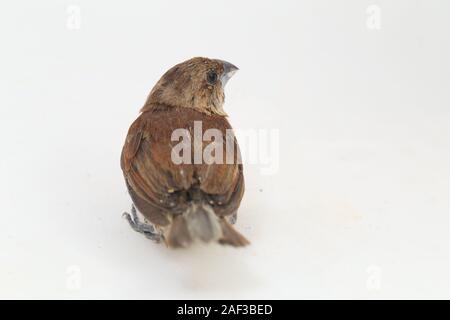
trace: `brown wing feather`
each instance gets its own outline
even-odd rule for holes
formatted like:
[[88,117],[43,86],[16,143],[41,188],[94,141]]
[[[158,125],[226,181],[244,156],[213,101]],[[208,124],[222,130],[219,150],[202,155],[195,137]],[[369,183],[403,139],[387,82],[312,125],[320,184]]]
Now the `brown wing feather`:
[[[122,153],[121,164],[133,201],[139,210],[153,223],[165,226],[168,222],[167,215],[178,214],[184,212],[189,204],[189,192],[193,187],[201,189],[201,197],[211,205],[216,213],[221,216],[231,215],[237,210],[244,191],[244,183],[241,164],[175,164],[171,159],[172,148],[179,141],[171,141],[171,136],[174,129],[185,128],[192,132],[194,121],[202,121],[203,131],[212,128],[218,129],[225,134],[226,129],[232,129],[225,117],[207,115],[188,108],[163,108],[142,113],[131,126]],[[209,143],[207,142],[203,144],[203,148]],[[237,141],[234,142],[237,151]]]

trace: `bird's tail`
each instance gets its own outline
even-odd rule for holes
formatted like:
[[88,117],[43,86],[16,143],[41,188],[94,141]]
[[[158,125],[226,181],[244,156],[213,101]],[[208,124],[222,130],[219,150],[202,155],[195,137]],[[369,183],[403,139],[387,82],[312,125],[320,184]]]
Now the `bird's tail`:
[[238,232],[227,222],[225,218],[218,217],[210,205],[203,203],[192,202],[190,206],[184,214],[174,216],[166,237],[166,241],[169,247],[187,247],[193,242],[199,240],[206,243],[213,242],[218,242],[221,244],[226,244],[238,247],[247,245],[250,242]]

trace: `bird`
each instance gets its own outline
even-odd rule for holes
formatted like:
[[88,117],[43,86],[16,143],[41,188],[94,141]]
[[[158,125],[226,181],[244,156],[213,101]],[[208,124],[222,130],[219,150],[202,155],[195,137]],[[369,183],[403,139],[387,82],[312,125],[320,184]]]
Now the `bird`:
[[[224,60],[195,57],[174,66],[165,72],[150,92],[137,118],[129,128],[122,151],[120,162],[128,192],[132,200],[131,214],[126,212],[123,214],[133,229],[158,243],[163,242],[170,248],[186,248],[195,243],[217,243],[241,248],[251,243],[234,227],[237,217],[237,212],[244,194],[245,189],[242,163],[238,143],[223,107],[225,99],[224,88],[228,81],[238,70],[236,66]],[[215,151],[209,153],[214,161],[196,157],[208,154],[207,149]],[[213,139],[205,139],[207,132],[216,134]],[[227,151],[221,155],[217,148],[224,147]],[[176,132],[185,134],[173,139]],[[219,139],[217,134],[221,134],[223,139]]]

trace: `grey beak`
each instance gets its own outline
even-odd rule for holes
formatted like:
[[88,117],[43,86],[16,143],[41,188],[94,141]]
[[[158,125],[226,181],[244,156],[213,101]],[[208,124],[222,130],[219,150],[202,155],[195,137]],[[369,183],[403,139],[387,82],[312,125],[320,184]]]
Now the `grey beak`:
[[240,69],[234,65],[230,63],[225,61],[219,60],[222,63],[224,71],[220,79],[223,88],[224,88],[229,79]]

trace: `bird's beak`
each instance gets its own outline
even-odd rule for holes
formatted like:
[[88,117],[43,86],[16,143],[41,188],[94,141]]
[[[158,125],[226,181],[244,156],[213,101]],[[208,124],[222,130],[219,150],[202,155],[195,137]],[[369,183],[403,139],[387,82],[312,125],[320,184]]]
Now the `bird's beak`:
[[221,84],[222,82],[222,87],[224,88],[229,79],[239,70],[236,66],[228,62],[220,60],[223,66],[224,71],[223,72],[222,76],[220,78]]

